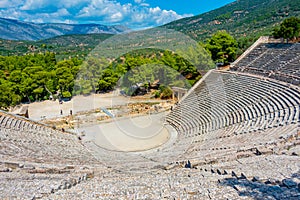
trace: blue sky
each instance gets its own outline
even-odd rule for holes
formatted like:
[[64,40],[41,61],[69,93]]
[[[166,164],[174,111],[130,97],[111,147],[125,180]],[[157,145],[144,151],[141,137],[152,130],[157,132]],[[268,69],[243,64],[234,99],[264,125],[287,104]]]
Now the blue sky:
[[235,0],[214,0],[210,1],[204,0],[0,0],[0,17],[16,19],[30,22],[45,23],[49,22],[62,23],[93,23],[109,25],[124,25],[133,29],[142,29],[157,26],[185,17],[196,15],[217,8],[234,1]]

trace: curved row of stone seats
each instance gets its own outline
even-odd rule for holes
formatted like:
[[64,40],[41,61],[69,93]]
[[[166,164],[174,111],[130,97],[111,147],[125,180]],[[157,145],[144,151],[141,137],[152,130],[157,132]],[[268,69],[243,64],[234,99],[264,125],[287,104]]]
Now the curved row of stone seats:
[[199,160],[199,158],[204,158],[207,160],[217,161],[218,162],[232,160],[245,156],[254,156],[254,153],[246,154],[240,154],[239,152],[243,149],[253,149],[251,148],[263,149],[267,148],[267,152],[271,154],[276,153],[276,149],[279,148],[282,142],[281,138],[285,135],[289,135],[292,136],[297,134],[297,126],[292,124],[287,126],[270,129],[268,131],[260,132],[258,131],[245,134],[231,135],[227,135],[221,136],[217,138],[212,138],[202,139],[195,140],[194,144],[192,145],[188,156],[191,159]]
[[62,162],[79,163],[92,162],[96,161],[94,158],[79,141],[76,135],[68,133],[62,132],[46,125],[42,124],[14,115],[1,111],[0,114],[0,145],[1,143],[0,153],[1,157],[8,159],[12,158],[18,160],[26,160],[38,162],[56,162],[60,159]]
[[[277,66],[278,65],[283,66],[283,62],[285,64],[292,59],[299,55],[300,47],[298,43],[293,44],[273,43],[262,43],[255,48],[249,53],[232,68],[242,68],[249,67],[253,66],[256,67],[260,65],[263,68],[267,68],[272,66],[271,63]],[[281,62],[275,62],[279,60]],[[272,69],[276,69],[276,66],[275,68]]]
[[[47,197],[51,194],[60,190],[69,189],[72,187],[77,186],[81,183],[86,181],[92,176],[93,172],[89,166],[84,165],[79,166],[65,165],[61,163],[46,165],[48,164],[43,163],[13,162],[5,162],[1,159],[0,164],[0,199],[48,199]],[[104,169],[98,166],[97,170],[101,171]]]
[[207,172],[201,171],[197,169],[179,169],[175,169],[171,171],[165,171],[163,170],[149,173],[129,174],[116,173],[112,171],[105,174],[96,174],[94,178],[89,181],[80,184],[80,187],[72,188],[69,190],[62,190],[49,196],[50,199],[223,199],[221,198],[235,199],[239,198],[238,193],[232,188],[220,185],[218,179],[231,176],[220,176]]
[[[267,81],[267,84],[262,85],[263,80],[253,77],[255,86],[244,80],[239,81],[249,88],[238,86],[237,86],[239,82],[233,84],[234,88],[232,90],[234,93],[239,95],[238,91],[240,87],[244,94],[236,99],[234,98],[227,98],[232,95],[231,93],[231,88],[226,86],[223,90],[227,93],[220,97],[227,101],[220,102],[224,105],[218,105],[218,102],[213,102],[214,109],[211,114],[212,109],[207,103],[212,100],[206,100],[209,95],[212,96],[212,89],[210,92],[211,94],[204,96],[206,94],[199,92],[204,95],[201,98],[198,102],[195,99],[195,95],[189,100],[191,104],[186,103],[190,106],[196,106],[201,107],[203,114],[203,109],[207,108],[205,111],[209,113],[210,111],[210,115],[215,115],[221,112],[226,109],[231,109],[231,114],[236,114],[235,111],[245,109],[242,116],[240,111],[237,116],[238,118],[235,123],[242,121],[248,120],[257,116],[264,116],[267,108],[269,113],[274,113],[275,111],[279,111],[279,117],[280,115],[280,111],[284,113],[288,111],[295,113],[292,115],[287,115],[293,117],[293,121],[297,120],[296,112],[294,112],[296,108],[290,109],[292,107],[298,106],[297,101],[300,96],[293,97],[293,95],[299,95],[292,90],[294,89],[285,90],[286,87],[283,85],[278,85],[272,89],[272,84],[277,84]],[[271,107],[267,103],[268,107],[258,110],[256,110],[259,104],[266,103],[265,100],[272,100]],[[185,109],[187,110],[180,109],[180,112],[176,111],[173,113],[186,114],[193,113],[193,109],[191,110]],[[220,113],[225,116],[224,120],[228,121],[228,115]],[[243,101],[239,101],[239,98],[244,98]],[[288,97],[289,94],[292,97],[291,100]],[[213,99],[218,97],[214,94]],[[185,114],[180,117],[184,119]],[[240,79],[245,79],[242,75]],[[287,98],[282,98],[285,94]],[[262,101],[257,101],[260,97]],[[188,102],[189,97],[185,98]],[[218,91],[213,93],[219,93]],[[279,93],[284,93],[282,95]],[[202,100],[203,103],[199,101]],[[252,102],[249,100],[253,100]],[[189,119],[186,121],[190,121]]]
[[294,84],[299,86],[300,82],[300,43],[291,44],[271,43],[262,43],[255,48],[251,51],[242,59],[233,66],[231,66],[231,70],[235,71],[239,71],[256,74],[272,78]]
[[294,156],[278,155],[249,157],[229,162],[222,162],[214,164],[198,166],[201,171],[213,174],[219,178],[218,181],[222,186],[228,186],[233,188],[238,192],[240,196],[247,197],[251,197],[255,199],[293,199],[298,197],[300,193],[299,184],[300,176],[298,166],[299,159]]
[[[219,144],[229,144],[227,149],[224,153],[229,154],[235,151],[242,143],[238,141],[250,141],[247,145],[251,147],[256,141],[250,138],[257,138],[263,142],[273,139],[279,138],[283,134],[293,133],[297,132],[300,115],[300,109],[299,105],[300,99],[300,92],[297,87],[290,87],[284,83],[261,77],[238,73],[217,71],[211,71],[207,77],[189,93],[167,117],[166,121],[172,125],[179,133],[179,138],[176,145],[179,149],[180,146],[191,150],[186,152],[187,157],[194,151],[198,151],[192,157],[211,155],[211,151],[212,147],[224,148]],[[222,153],[218,152],[218,157],[222,157]],[[196,144],[191,144],[191,141],[197,141]],[[200,151],[201,148],[207,151]]]
[[[148,173],[143,172],[130,174],[117,173],[113,170],[106,173],[99,173],[92,179],[79,185],[79,187],[73,187],[68,190],[62,190],[50,195],[49,199],[116,199],[114,198],[123,199],[225,199],[265,199],[279,197],[274,199],[288,199],[293,195],[299,195],[299,191],[297,191],[297,184],[290,188],[284,185],[284,179],[292,178],[297,167],[297,162],[296,157],[292,158],[290,157],[259,156],[252,158],[239,159],[241,161],[229,162],[225,162],[214,164],[194,166],[190,169],[178,168],[174,168],[171,170],[161,170]],[[256,186],[252,192],[252,188],[247,188],[249,182],[253,182]],[[281,166],[288,162],[288,168],[274,168],[274,165]],[[274,191],[275,185],[278,190]],[[293,178],[299,178],[298,175]],[[275,179],[274,184],[272,178]]]
[[[0,185],[5,187],[4,197],[17,198],[24,194],[23,198],[40,197],[45,197],[49,199],[100,199],[104,198],[113,199],[117,198],[120,199],[165,199],[181,198],[192,199],[221,199],[225,198],[234,199],[241,199],[240,192],[245,189],[246,185],[237,185],[236,180],[229,184],[223,184],[232,179],[250,181],[254,179],[257,184],[267,184],[267,181],[273,183],[272,179],[279,180],[287,179],[298,169],[297,165],[298,161],[298,157],[278,156],[271,156],[265,155],[252,157],[243,158],[236,161],[226,162],[221,162],[214,164],[196,166],[196,168],[188,169],[179,168],[167,171],[163,170],[159,170],[151,172],[129,173],[116,172],[115,170],[105,170],[101,172],[96,172],[88,181],[84,181],[74,187],[67,187],[67,190],[55,190],[50,192],[50,188],[57,188],[64,178],[60,175],[38,174],[33,176],[22,174],[7,174],[10,181],[4,183]],[[255,196],[242,195],[245,199],[262,198],[270,194],[271,189],[265,190]],[[17,185],[21,186],[15,189],[16,193],[12,192],[14,185],[14,176],[21,180],[28,180]],[[282,189],[284,195],[292,195],[286,190],[294,191],[298,187],[289,188],[286,186],[277,185]],[[71,178],[76,176],[71,174]],[[287,167],[278,167],[287,165]],[[257,196],[262,194],[263,197]],[[39,187],[42,185],[46,187]]]
[[[292,176],[298,169],[300,157],[283,155],[278,157],[262,151],[262,147],[273,153],[281,154],[280,142],[299,135],[299,91],[295,88],[276,82],[258,77],[227,72],[211,71],[206,78],[201,82],[184,98],[167,118],[168,122],[178,129],[178,137],[175,142],[158,151],[146,153],[142,152],[132,153],[124,153],[112,152],[101,149],[97,152],[91,153],[98,158],[97,162],[110,165],[108,169],[93,175],[94,177],[73,187],[65,185],[68,190],[54,190],[49,192],[53,184],[56,189],[63,177],[58,175],[29,175],[15,172],[1,176],[6,178],[10,181],[0,180],[0,190],[5,191],[0,194],[0,198],[20,198],[75,199],[190,199],[238,199],[242,197],[246,199],[264,199],[268,197],[273,188],[268,189],[268,184],[258,182],[252,183],[257,185],[262,184],[262,188],[255,187],[260,193],[242,193],[251,178],[260,179],[264,181],[273,178],[280,180]],[[0,160],[12,159],[17,160],[26,160],[30,159],[35,162],[51,162],[55,166],[62,163],[89,164],[97,161],[83,148],[81,154],[76,151],[81,148],[75,136],[63,133],[43,125],[5,113],[0,112]],[[156,165],[159,159],[175,162],[179,160],[184,161],[191,159],[193,165],[202,160],[204,164],[191,169],[176,168],[171,170],[164,170],[160,167],[153,171],[148,171],[150,164]],[[277,199],[284,199],[288,195],[292,195],[297,188],[293,186],[292,188],[282,187]],[[72,152],[59,152],[67,146]],[[14,182],[15,178],[22,181]],[[129,172],[135,167],[136,171]],[[252,149],[258,149],[258,153]],[[277,189],[282,186],[276,185]]]
[[[285,155],[259,155],[251,157],[245,157],[240,159],[236,161],[226,162],[221,162],[217,163],[207,166],[207,168],[209,167],[217,169],[223,169],[219,171],[225,171],[229,172],[233,169],[237,175],[243,173],[248,179],[252,179],[254,177],[259,177],[260,180],[264,180],[273,179],[281,180],[285,178],[290,177],[294,174],[294,175],[299,174],[294,177],[300,179],[299,172],[299,157],[295,156]],[[205,165],[200,167],[204,169]],[[278,167],[280,166],[286,166],[284,167]]]
[[[263,148],[270,147],[278,148],[283,141],[279,139],[287,136],[294,136],[298,134],[299,130],[297,124],[291,124],[283,126],[270,128],[263,131],[254,131],[247,133],[234,134],[230,134],[230,129],[221,129],[211,133],[206,136],[196,136],[190,137],[190,140],[182,139],[177,142],[183,145],[175,144],[173,149],[170,149],[168,153],[166,152],[161,153],[167,158],[170,154],[174,154],[174,150],[181,150],[182,155],[176,158],[182,161],[187,159],[193,160],[197,162],[201,160],[207,162],[219,162],[231,160],[236,160],[240,156],[238,152],[240,149]],[[268,150],[269,153],[274,153],[274,150]]]

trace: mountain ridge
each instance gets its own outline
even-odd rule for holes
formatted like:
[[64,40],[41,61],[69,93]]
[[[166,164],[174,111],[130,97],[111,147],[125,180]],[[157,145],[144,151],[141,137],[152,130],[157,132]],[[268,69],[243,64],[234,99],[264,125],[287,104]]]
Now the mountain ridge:
[[[239,53],[241,53],[249,47],[259,36],[266,35],[271,35],[273,28],[286,18],[292,16],[300,17],[300,0],[238,0],[215,10],[195,16],[177,20],[163,26],[162,27],[175,30],[187,35],[199,42],[205,43],[206,39],[210,38],[212,34],[219,30],[226,30],[237,39],[239,46]],[[26,53],[37,52],[52,51],[65,56],[74,55],[85,55],[101,42],[111,36],[106,33],[94,34],[86,34],[87,30],[93,30],[89,27],[95,27],[95,24],[86,24],[87,29],[77,28],[71,27],[67,24],[54,24],[49,25],[45,24],[50,32],[57,30],[52,28],[58,26],[66,33],[63,35],[54,34],[55,36],[35,41],[24,39],[13,40],[1,39],[0,40],[0,55],[21,55]],[[1,28],[4,29],[0,22],[0,38],[2,33]],[[13,22],[27,23],[16,20],[10,20]],[[120,30],[125,32],[130,30],[126,29]],[[77,33],[82,30],[85,33]],[[10,34],[15,37],[14,33]],[[29,34],[34,34],[29,31]],[[36,24],[32,23],[34,27]]]
[[262,35],[267,35],[271,33],[273,28],[281,22],[284,18],[292,16],[300,17],[300,0],[238,0],[214,10],[198,15],[177,20],[164,25],[162,26],[167,28],[182,32],[199,41],[207,39],[214,33],[219,30],[226,30],[236,38],[250,36],[254,36],[258,37]]
[[41,40],[63,35],[88,34],[100,33],[111,34],[117,34],[131,31],[130,29],[124,26],[119,25],[109,26],[98,24],[75,24],[53,23],[38,23],[26,22],[13,19],[0,18],[0,38],[8,40],[21,40],[34,41]]

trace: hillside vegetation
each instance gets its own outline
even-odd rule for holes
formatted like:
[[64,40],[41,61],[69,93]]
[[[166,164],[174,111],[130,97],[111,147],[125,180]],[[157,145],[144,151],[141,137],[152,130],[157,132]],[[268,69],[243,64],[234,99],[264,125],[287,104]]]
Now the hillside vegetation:
[[103,41],[108,38],[114,35],[110,34],[85,34],[83,35],[70,35],[58,36],[51,38],[43,40],[35,41],[28,41],[6,40],[0,39],[0,55],[4,56],[17,55],[22,55],[30,53],[36,53],[55,52],[57,60],[62,60],[65,58],[73,57],[75,56],[82,59],[93,49]]
[[285,18],[292,16],[300,16],[300,0],[238,0],[232,3],[215,10],[199,15],[178,20],[165,25],[166,28],[173,29],[182,32],[199,41],[204,41],[210,37],[213,34],[219,30],[225,30],[238,40],[240,44],[244,42],[241,40],[250,40],[250,43],[256,40],[260,35],[271,35],[273,28],[281,22]]
[[[225,30],[233,36],[238,42],[239,54],[251,45],[260,35],[271,35],[274,28],[276,26],[287,17],[294,16],[300,17],[300,0],[239,0],[220,8],[197,16],[181,19],[167,24],[163,27],[181,32],[200,42],[204,42],[208,39],[215,33],[220,30]],[[70,35],[58,36],[44,40],[34,41],[24,41],[6,40],[0,39],[0,55],[22,55],[26,53],[51,51],[56,53],[58,59],[68,58],[70,56],[75,56],[83,58],[96,46],[102,41],[113,35],[109,34],[72,34]]]

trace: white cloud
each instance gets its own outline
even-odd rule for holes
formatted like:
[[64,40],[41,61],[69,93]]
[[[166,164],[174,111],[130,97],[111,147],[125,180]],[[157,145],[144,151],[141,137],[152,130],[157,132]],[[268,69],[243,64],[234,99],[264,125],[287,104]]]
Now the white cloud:
[[20,9],[23,10],[33,10],[45,7],[47,6],[47,1],[45,0],[26,0],[24,4]]
[[149,7],[150,5],[151,4],[145,3],[141,3],[140,6]]
[[145,0],[134,0],[135,3],[140,5],[141,6],[147,7],[151,5],[147,3],[146,4]]
[[110,21],[113,22],[118,22],[122,20],[123,18],[123,16],[121,12],[118,12],[110,16],[109,17]]
[[63,9],[59,9],[57,12],[53,13],[53,16],[61,17],[64,16],[69,16],[70,14],[66,8],[61,8]]
[[[134,4],[128,3],[122,4],[116,0],[0,0],[0,12],[0,17],[12,17],[23,20],[42,23],[43,22],[64,22],[87,23],[96,23],[109,25],[112,24],[120,24],[136,29],[141,29],[145,27],[149,27],[158,26],[183,17],[190,16],[188,15],[178,15],[175,11],[162,9],[159,7],[152,7],[144,0],[134,0]],[[15,6],[11,6],[13,1]]]
[[40,13],[36,15],[34,19],[32,19],[30,15],[26,15],[26,16],[25,20],[28,21],[38,23],[45,23],[49,22],[54,23],[70,23],[70,20],[64,18],[65,16],[69,16],[71,14],[65,9],[61,9],[56,12],[50,13]]
[[158,7],[154,7],[156,8],[150,8],[149,11],[150,13],[155,14],[162,12],[160,11],[162,10]]
[[14,8],[11,8],[7,10],[3,9],[0,10],[0,17],[14,19],[21,19],[22,17],[22,13],[18,12],[20,11]]
[[0,3],[0,8],[6,8],[15,7],[21,5],[23,2],[23,0],[1,0]]
[[12,8],[13,9],[1,10],[0,11],[0,17],[23,20],[25,21],[37,23],[44,23],[48,22],[55,23],[64,23],[66,22],[71,23],[71,21],[75,23],[77,22],[68,19],[67,18],[72,15],[68,12],[68,10],[64,8],[58,10],[54,12],[48,13],[43,12],[39,13],[37,13],[33,16],[30,14],[18,9]]
[[91,1],[87,0],[60,0],[57,2],[63,6],[68,7],[66,8],[70,8],[74,6],[83,5]]
[[87,5],[79,11],[77,17],[82,18],[89,19],[87,18],[105,17],[105,19],[108,19],[113,18],[115,22],[115,20],[117,17],[120,21],[122,18],[123,14],[127,12],[128,10],[128,4],[122,6],[120,3],[106,0],[92,0],[90,4]]
[[89,2],[91,1],[87,0],[23,0],[23,7],[22,5],[20,9],[23,10],[31,10],[31,11],[49,7],[56,8],[70,8],[75,7],[79,5],[83,5],[88,3]]

